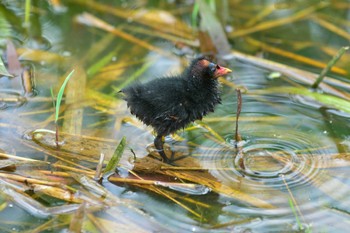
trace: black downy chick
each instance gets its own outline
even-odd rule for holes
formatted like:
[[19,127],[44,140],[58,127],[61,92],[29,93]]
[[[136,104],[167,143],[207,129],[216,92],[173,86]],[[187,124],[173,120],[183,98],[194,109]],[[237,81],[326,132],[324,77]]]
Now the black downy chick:
[[155,148],[157,149],[162,157],[164,162],[169,163],[172,161],[165,155],[163,148],[163,137],[183,128],[190,123],[201,118],[207,114],[214,111],[214,107],[221,102],[217,78],[233,71],[229,69],[218,65],[203,57],[200,57],[193,60],[190,65],[181,75],[161,78],[159,78],[143,84],[139,83],[135,83],[121,90],[125,95],[124,99],[127,101],[127,105],[130,109],[131,114],[133,114],[145,124],[153,127],[157,135],[154,141]]

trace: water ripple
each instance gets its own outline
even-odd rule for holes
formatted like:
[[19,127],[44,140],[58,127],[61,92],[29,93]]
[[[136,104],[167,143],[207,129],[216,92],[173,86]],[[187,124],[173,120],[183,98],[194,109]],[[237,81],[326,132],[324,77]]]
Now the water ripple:
[[[251,132],[255,136],[245,134],[246,141],[242,147],[238,149],[234,149],[234,143],[231,139],[233,135],[228,135],[228,146],[232,149],[222,148],[217,150],[211,155],[212,161],[206,161],[209,163],[213,162],[216,168],[228,167],[230,169],[218,169],[216,175],[222,180],[229,182],[238,182],[242,176],[249,182],[249,185],[258,189],[265,189],[268,187],[275,189],[286,187],[280,176],[283,175],[285,180],[289,187],[301,186],[308,185],[309,182],[315,179],[320,175],[321,171],[318,167],[323,167],[327,160],[327,155],[333,151],[328,147],[324,147],[325,144],[317,137],[311,137],[308,134],[298,131],[289,130],[282,134],[277,135],[274,130],[269,130],[268,126],[264,128],[260,127],[258,131]],[[329,141],[326,145],[330,145],[333,143]]]

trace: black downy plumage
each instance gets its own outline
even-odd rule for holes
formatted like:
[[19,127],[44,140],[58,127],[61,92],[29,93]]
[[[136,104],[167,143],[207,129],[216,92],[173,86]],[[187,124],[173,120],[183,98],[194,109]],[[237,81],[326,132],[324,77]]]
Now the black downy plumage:
[[159,78],[143,84],[139,83],[135,83],[121,90],[125,95],[124,99],[126,100],[131,113],[144,123],[153,127],[157,135],[154,141],[154,145],[159,152],[165,162],[171,162],[164,153],[163,148],[163,136],[173,133],[194,121],[200,119],[208,113],[214,111],[214,107],[221,102],[217,78],[231,72],[231,70],[216,64],[203,57],[200,57],[193,60],[190,65],[181,75],[169,77]]

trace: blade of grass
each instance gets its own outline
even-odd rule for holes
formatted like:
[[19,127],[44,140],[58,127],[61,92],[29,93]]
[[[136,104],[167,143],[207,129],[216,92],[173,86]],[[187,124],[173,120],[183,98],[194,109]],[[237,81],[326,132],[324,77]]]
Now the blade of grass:
[[68,75],[64,81],[57,95],[56,106],[55,116],[55,120],[56,124],[59,116],[59,113],[61,102],[65,88],[69,80],[72,76],[74,72],[74,70],[72,70]]
[[[70,74],[67,76],[60,89],[57,96],[56,103],[55,105],[54,103],[55,109],[55,138],[56,146],[58,149],[59,145],[59,132],[58,121],[60,109],[60,106],[61,102],[65,87],[73,73],[74,73],[74,70],[72,70]],[[53,95],[53,91],[51,89],[51,95]]]
[[103,177],[105,177],[113,173],[118,165],[118,164],[123,153],[126,145],[126,137],[124,136],[121,140],[114,153],[112,157],[108,163],[103,173]]

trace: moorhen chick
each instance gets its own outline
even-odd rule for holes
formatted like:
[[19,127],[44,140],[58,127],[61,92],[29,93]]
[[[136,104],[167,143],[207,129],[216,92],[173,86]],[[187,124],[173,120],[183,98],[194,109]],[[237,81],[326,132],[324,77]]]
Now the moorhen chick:
[[131,113],[139,119],[145,124],[153,127],[157,135],[154,141],[154,145],[162,157],[164,162],[169,163],[173,162],[165,155],[163,148],[163,140],[164,136],[171,134],[184,127],[195,120],[199,120],[208,113],[214,111],[214,107],[221,102],[218,86],[218,82],[217,78],[232,72],[230,69],[217,65],[204,57],[198,57],[191,62],[190,66],[185,69],[183,73],[177,76],[170,76],[156,79],[143,84],[139,83],[135,83],[121,90],[129,108]]

